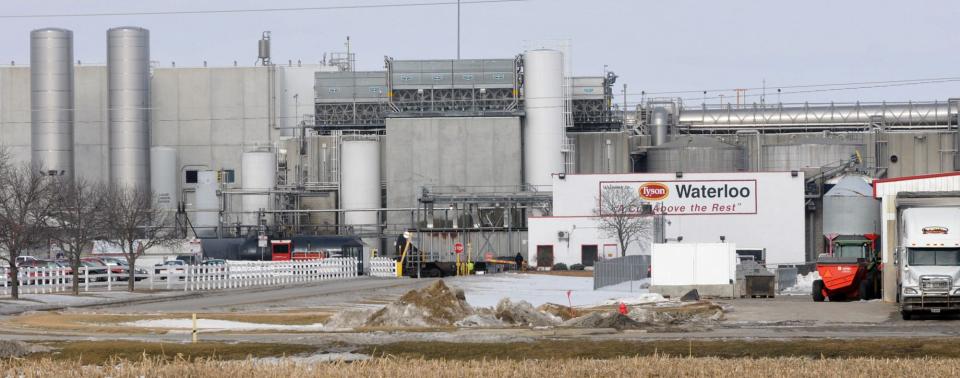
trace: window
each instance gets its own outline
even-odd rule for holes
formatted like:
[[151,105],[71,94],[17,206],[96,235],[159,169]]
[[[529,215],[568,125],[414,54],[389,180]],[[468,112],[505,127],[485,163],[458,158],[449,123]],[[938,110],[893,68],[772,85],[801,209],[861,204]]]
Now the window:
[[908,250],[908,264],[916,266],[960,266],[960,248],[912,248]]
[[845,245],[837,245],[837,249],[835,251],[835,255],[838,257],[861,258],[866,258],[866,245],[852,244]]
[[188,184],[194,184],[198,183],[198,171],[196,170],[186,170],[185,173],[185,180],[184,182]]
[[228,170],[221,170],[219,173],[219,182],[224,183],[234,183],[235,181],[235,170],[230,169]]

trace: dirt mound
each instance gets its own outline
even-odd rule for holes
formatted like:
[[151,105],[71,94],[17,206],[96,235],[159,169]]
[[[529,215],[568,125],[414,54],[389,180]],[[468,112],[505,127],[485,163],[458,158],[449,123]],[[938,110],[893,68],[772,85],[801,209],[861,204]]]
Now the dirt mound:
[[466,303],[462,291],[453,291],[440,279],[435,284],[420,290],[412,290],[404,295],[398,300],[371,315],[363,325],[370,327],[420,327],[451,326],[470,315],[474,314],[473,308]]
[[618,330],[633,329],[642,329],[646,326],[629,317],[618,312],[594,312],[589,314],[566,321],[562,325],[563,327],[580,328],[613,328]]
[[[661,323],[680,324],[701,323],[712,323],[723,319],[724,312],[722,307],[710,301],[699,301],[694,303],[687,303],[677,306],[658,306],[649,308],[649,313],[650,321]],[[636,320],[643,321],[642,319],[634,318]]]
[[371,309],[365,310],[345,310],[335,314],[324,324],[324,328],[331,330],[345,330],[352,329],[364,326],[369,318],[376,310]]
[[552,326],[557,325],[561,321],[560,317],[547,313],[538,311],[529,303],[525,301],[521,301],[516,303],[511,302],[509,298],[503,298],[498,303],[494,310],[494,316],[503,322],[517,326],[537,327]]
[[506,327],[505,323],[495,317],[491,314],[478,313],[473,315],[468,316],[454,324],[456,327],[473,328],[497,328]]
[[552,303],[547,303],[537,307],[538,311],[556,316],[565,321],[578,317],[582,315],[579,311],[573,308],[566,306],[556,304]]
[[0,358],[19,357],[23,356],[31,352],[31,348],[27,344],[18,341],[0,340]]

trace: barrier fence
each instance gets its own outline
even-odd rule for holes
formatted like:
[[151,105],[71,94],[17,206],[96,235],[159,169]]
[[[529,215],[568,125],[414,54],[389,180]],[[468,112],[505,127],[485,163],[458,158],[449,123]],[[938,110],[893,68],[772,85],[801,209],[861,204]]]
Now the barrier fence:
[[[270,286],[358,277],[357,258],[328,258],[321,260],[297,261],[228,261],[224,264],[169,266],[152,267],[135,275],[136,286],[140,289],[198,291],[263,286]],[[17,272],[20,294],[39,294],[71,291],[73,277],[71,268],[23,267]],[[98,290],[127,290],[128,273],[118,274],[104,267],[80,267],[78,280],[80,291],[86,292]],[[0,295],[10,295],[12,282],[9,266],[0,269]]]
[[384,257],[376,257],[370,259],[370,276],[377,277],[397,277],[397,268],[395,259]]
[[635,281],[650,277],[650,255],[634,255],[616,258],[595,261],[593,274],[594,278],[594,290],[604,287],[630,281]]

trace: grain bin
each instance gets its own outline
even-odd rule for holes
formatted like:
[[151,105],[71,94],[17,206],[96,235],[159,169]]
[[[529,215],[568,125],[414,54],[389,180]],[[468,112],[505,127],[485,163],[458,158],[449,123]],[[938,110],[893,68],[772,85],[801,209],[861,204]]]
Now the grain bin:
[[872,186],[868,182],[869,178],[859,175],[846,175],[823,196],[823,235],[856,235],[879,234],[880,212],[880,202],[874,198]]

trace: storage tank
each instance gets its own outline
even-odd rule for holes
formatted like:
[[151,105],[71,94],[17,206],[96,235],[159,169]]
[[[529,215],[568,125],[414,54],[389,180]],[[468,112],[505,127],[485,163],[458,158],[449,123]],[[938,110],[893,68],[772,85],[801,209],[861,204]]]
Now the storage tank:
[[710,137],[686,135],[676,137],[671,141],[658,146],[647,148],[647,172],[658,173],[683,172],[695,173],[728,172],[744,171],[746,167],[742,149],[738,146],[722,142]]
[[[360,137],[345,137],[341,142],[341,172],[340,193],[341,209],[346,210],[381,208],[381,185],[380,146],[378,140]],[[355,232],[376,232],[377,216],[376,211],[345,211],[343,223],[354,227]]]
[[217,193],[218,188],[217,171],[207,170],[197,172],[197,181],[194,208],[195,213],[194,220],[192,224],[198,237],[213,237],[217,236],[217,229],[219,222],[219,215],[220,205]]
[[858,175],[846,175],[823,196],[823,235],[853,235],[878,234],[880,222],[880,202],[873,197],[873,191],[871,185],[867,183],[868,178]]
[[31,53],[31,163],[37,165],[50,175],[74,176],[74,86],[73,41],[72,31],[58,28],[32,30],[30,43]]
[[[276,174],[277,170],[276,155],[271,151],[252,151],[243,153],[241,160],[241,186],[244,191],[270,191],[276,188]],[[243,225],[258,225],[258,212],[262,209],[270,211],[273,207],[273,196],[269,194],[244,194],[241,199],[241,208],[243,212],[242,221]],[[266,217],[267,225],[272,225],[272,217]]]
[[850,142],[839,139],[820,137],[806,137],[791,142],[779,144],[767,144],[762,147],[763,155],[762,171],[784,171],[799,170],[807,168],[818,168],[828,166],[837,166],[843,162],[849,161],[852,155],[858,150],[864,151],[864,144]]
[[650,131],[651,135],[652,145],[659,146],[669,141],[669,115],[667,110],[663,107],[656,107],[653,112]]
[[177,161],[177,149],[170,147],[153,147],[150,151],[150,182],[152,191],[157,200],[157,206],[162,209],[175,209],[179,201],[178,181],[179,171]]
[[552,174],[564,172],[564,158],[561,148],[565,142],[563,56],[561,52],[554,50],[533,50],[525,53],[524,62],[524,103],[526,115],[523,134],[524,162],[524,182],[529,185],[546,186],[552,185]]
[[149,96],[150,69],[149,64],[149,30],[137,27],[118,27],[107,30],[108,121],[110,152],[110,183],[126,187],[150,188],[150,149],[149,126],[150,103]]

